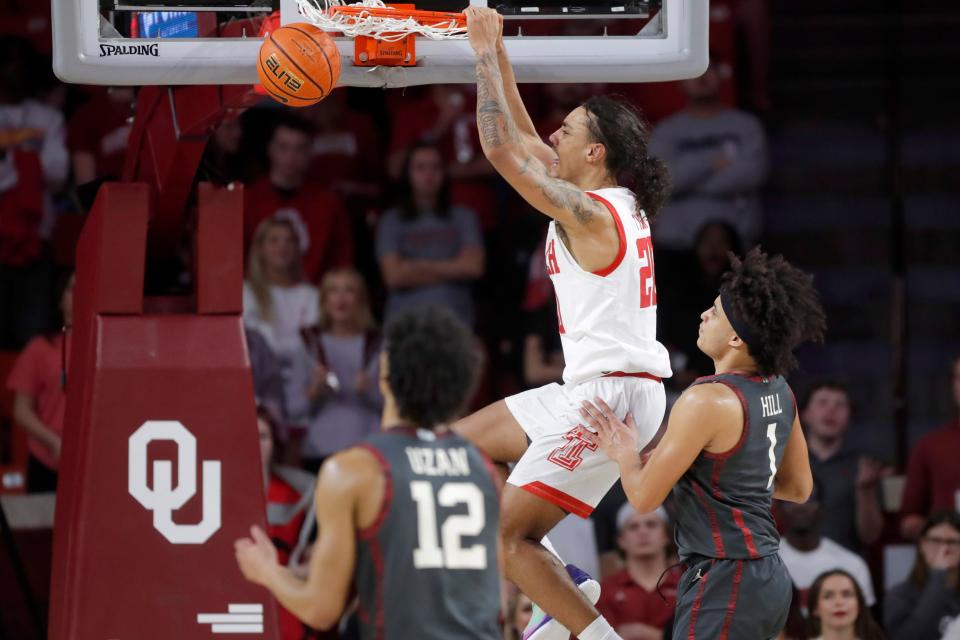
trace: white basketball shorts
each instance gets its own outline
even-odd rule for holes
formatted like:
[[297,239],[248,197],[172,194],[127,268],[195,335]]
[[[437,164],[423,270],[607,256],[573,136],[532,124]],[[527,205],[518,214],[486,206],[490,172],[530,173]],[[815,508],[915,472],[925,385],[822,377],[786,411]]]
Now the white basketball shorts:
[[562,385],[555,383],[507,397],[506,405],[532,442],[509,475],[508,482],[583,518],[588,517],[619,476],[619,467],[599,449],[582,438],[584,428],[579,409],[584,400],[603,399],[621,419],[632,412],[639,433],[641,450],[654,438],[663,420],[666,402],[663,384],[655,378],[625,376],[596,378],[578,384]]

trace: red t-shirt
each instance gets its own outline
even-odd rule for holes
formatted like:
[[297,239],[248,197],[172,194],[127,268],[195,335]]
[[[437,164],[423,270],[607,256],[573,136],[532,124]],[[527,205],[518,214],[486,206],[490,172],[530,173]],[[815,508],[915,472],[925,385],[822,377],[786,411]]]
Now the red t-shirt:
[[248,251],[255,229],[262,220],[275,216],[290,220],[299,233],[303,255],[305,277],[310,282],[317,282],[326,271],[334,267],[352,266],[354,257],[351,227],[347,214],[338,197],[330,190],[308,183],[293,191],[278,190],[266,177],[255,182],[245,188],[244,231],[244,244]]
[[[34,398],[37,413],[42,422],[56,434],[62,434],[65,413],[66,395],[61,383],[63,336],[59,334],[50,339],[41,336],[33,338],[27,345],[15,363],[7,380],[7,388],[14,392],[24,393]],[[31,454],[44,464],[54,470],[58,469],[58,461],[53,458],[46,445],[31,436],[28,441],[28,447]]]
[[659,586],[659,594],[656,589],[648,591],[633,580],[626,569],[610,576],[601,582],[601,595],[596,607],[615,629],[625,624],[640,623],[663,629],[672,617],[676,601],[677,589],[682,572],[679,567],[673,567],[663,577]]
[[933,512],[945,509],[957,509],[960,504],[960,467],[956,463],[957,452],[960,452],[960,419],[925,436],[919,440],[909,458],[906,480],[902,502],[901,515],[913,515],[930,516]]

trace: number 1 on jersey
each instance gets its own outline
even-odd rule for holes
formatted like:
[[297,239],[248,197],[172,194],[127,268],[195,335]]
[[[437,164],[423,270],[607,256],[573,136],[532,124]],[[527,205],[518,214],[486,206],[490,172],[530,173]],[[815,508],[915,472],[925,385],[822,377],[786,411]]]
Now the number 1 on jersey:
[[775,447],[777,443],[776,432],[777,423],[769,423],[767,431],[767,436],[770,442],[770,446],[768,454],[770,465],[770,476],[768,481],[767,490],[772,487],[777,470],[776,462]]
[[655,282],[654,257],[652,242],[651,237],[647,236],[636,241],[638,254],[640,261],[640,308],[646,308],[657,305],[657,295]]

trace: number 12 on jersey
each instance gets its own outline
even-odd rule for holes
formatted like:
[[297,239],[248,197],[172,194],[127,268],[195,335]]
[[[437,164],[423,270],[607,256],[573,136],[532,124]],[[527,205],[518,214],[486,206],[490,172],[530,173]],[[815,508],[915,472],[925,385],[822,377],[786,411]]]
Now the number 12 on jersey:
[[[443,484],[435,496],[432,484],[427,481],[411,481],[410,486],[411,495],[417,506],[418,544],[413,553],[414,568],[429,569],[436,568],[482,570],[487,568],[487,550],[485,545],[478,543],[464,549],[462,545],[462,537],[480,535],[486,525],[484,495],[475,484],[467,482],[452,482]],[[440,535],[438,539],[437,504],[448,509],[464,503],[467,508],[466,514],[449,515],[439,528]]]

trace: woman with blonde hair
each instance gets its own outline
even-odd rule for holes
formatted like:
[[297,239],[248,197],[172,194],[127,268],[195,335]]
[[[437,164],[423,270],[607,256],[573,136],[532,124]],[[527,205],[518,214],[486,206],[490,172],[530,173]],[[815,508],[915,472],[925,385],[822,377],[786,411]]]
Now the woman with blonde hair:
[[321,283],[320,291],[321,323],[303,331],[303,338],[312,359],[313,371],[305,392],[311,403],[310,421],[301,451],[303,466],[316,470],[326,457],[356,444],[378,430],[383,400],[378,386],[380,340],[372,314],[366,285],[361,275],[354,268],[340,268],[327,272]]
[[304,397],[302,376],[298,376],[293,364],[304,350],[300,332],[302,328],[314,325],[319,321],[319,293],[316,287],[304,281],[302,259],[297,229],[290,221],[274,216],[259,224],[254,234],[248,259],[247,276],[243,292],[244,323],[248,328],[261,334],[279,361],[285,382],[286,420],[295,419],[306,413],[307,405]]

